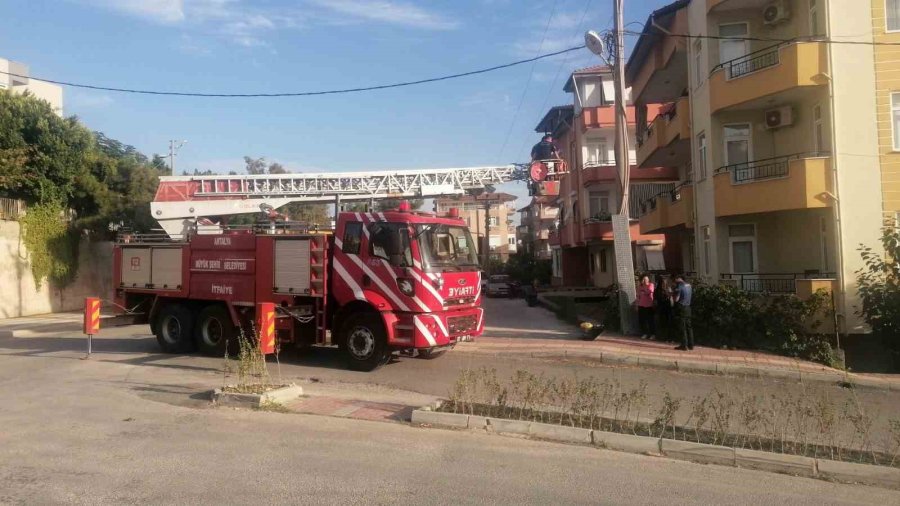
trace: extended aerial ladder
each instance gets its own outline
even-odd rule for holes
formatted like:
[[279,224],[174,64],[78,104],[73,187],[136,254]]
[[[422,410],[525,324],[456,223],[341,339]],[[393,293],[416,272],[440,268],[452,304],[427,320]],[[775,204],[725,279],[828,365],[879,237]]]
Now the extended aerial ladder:
[[253,213],[268,212],[293,202],[320,203],[334,203],[337,212],[343,201],[372,201],[384,198],[428,198],[459,194],[511,181],[531,181],[528,166],[511,164],[501,166],[361,172],[307,174],[225,175],[193,176],[165,176],[160,178],[160,184],[151,207],[152,215],[170,237],[184,236],[202,218]]

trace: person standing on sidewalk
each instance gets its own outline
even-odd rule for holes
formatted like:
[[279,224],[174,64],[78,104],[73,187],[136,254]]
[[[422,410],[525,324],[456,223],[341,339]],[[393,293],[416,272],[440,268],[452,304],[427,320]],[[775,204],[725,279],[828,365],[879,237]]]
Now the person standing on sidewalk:
[[637,298],[639,321],[640,327],[642,334],[641,339],[655,338],[654,303],[654,296],[655,286],[650,280],[649,276],[643,275],[637,293]]
[[686,282],[683,275],[680,274],[675,276],[676,286],[674,290],[674,305],[675,313],[680,331],[682,340],[682,344],[675,349],[680,350],[693,350],[694,346],[694,340],[691,317],[692,286]]
[[673,294],[671,281],[669,277],[658,274],[656,278],[654,296],[656,303],[656,307],[655,312],[658,317],[657,329],[657,333],[661,334],[660,329],[664,329],[665,337],[666,341],[673,341],[677,340],[674,322],[672,300]]

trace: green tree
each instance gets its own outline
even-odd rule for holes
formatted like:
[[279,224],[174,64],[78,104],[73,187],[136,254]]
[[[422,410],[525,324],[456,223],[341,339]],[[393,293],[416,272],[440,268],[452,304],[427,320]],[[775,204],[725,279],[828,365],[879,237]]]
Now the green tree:
[[861,244],[859,250],[866,267],[856,272],[859,293],[862,300],[862,307],[858,309],[858,314],[862,316],[871,327],[874,333],[882,338],[893,356],[896,364],[900,366],[900,229],[893,226],[885,226],[881,240],[882,249],[877,250]]
[[387,198],[383,198],[376,201],[375,205],[376,211],[381,212],[397,209],[402,201],[408,201],[412,210],[419,210],[424,204],[424,199],[407,199]]
[[[328,227],[331,221],[331,217],[326,204],[314,204],[295,202],[282,207],[278,211],[291,220],[307,224],[311,226]],[[268,163],[264,157],[255,158],[244,156],[246,173],[254,175],[271,174],[287,174],[291,172],[277,162]],[[254,215],[254,222],[257,218],[266,219],[264,214]],[[236,223],[242,219],[231,219],[231,223]]]

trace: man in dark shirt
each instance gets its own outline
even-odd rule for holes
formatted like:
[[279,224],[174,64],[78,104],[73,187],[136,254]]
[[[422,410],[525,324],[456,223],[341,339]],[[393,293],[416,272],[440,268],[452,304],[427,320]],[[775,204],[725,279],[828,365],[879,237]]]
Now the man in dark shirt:
[[531,157],[533,161],[557,159],[559,158],[558,150],[552,140],[552,136],[550,134],[546,134],[539,143],[534,145],[531,151]]
[[684,276],[679,274],[675,276],[676,286],[673,294],[675,315],[678,322],[682,340],[682,344],[675,349],[680,350],[693,350],[694,346],[694,340],[691,317],[692,286],[684,280]]

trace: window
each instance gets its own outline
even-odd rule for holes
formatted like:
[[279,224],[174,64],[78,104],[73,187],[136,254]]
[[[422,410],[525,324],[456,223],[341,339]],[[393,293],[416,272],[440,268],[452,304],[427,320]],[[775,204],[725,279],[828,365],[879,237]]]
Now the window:
[[362,230],[362,223],[358,222],[350,222],[345,225],[344,236],[343,238],[342,251],[347,254],[359,254]]
[[600,273],[604,273],[608,272],[608,265],[607,250],[605,248],[601,250],[599,255],[600,259]]
[[489,226],[493,227],[497,226],[499,222],[499,218],[496,216],[489,216],[488,219]]
[[707,175],[707,145],[705,132],[701,132],[698,136],[698,154],[697,165],[699,181],[705,180]]
[[829,269],[828,264],[828,256],[827,223],[826,218],[820,216],[820,234],[821,264],[821,271],[826,273]]
[[895,92],[891,94],[891,116],[893,136],[893,149],[896,151],[900,151],[900,92]]
[[589,217],[592,218],[609,214],[609,191],[591,191],[589,194]]
[[710,237],[710,226],[702,226],[703,247],[703,251],[704,273],[708,275],[711,271],[711,261],[710,254],[711,256]]
[[605,138],[586,142],[585,149],[585,165],[591,165],[595,166],[600,165],[605,165],[609,163],[608,150]]
[[511,236],[509,237],[508,238],[508,245],[513,246],[517,245],[516,238]]
[[731,24],[724,24],[719,26],[719,37],[724,37],[719,40],[719,63],[722,64],[744,57],[749,53],[748,41],[746,39],[749,34],[749,27],[747,23],[733,23]]
[[[725,166],[739,165],[732,172],[736,180],[744,180],[753,179],[754,176],[745,172],[750,170],[747,165],[750,160],[751,146],[751,125],[748,123],[744,124],[723,125],[724,136]],[[738,171],[745,171],[744,174],[739,174]]]
[[817,104],[813,108],[813,121],[814,149],[816,154],[819,155],[825,151],[825,146],[824,129],[822,117],[822,110],[821,105]]
[[703,69],[702,58],[702,39],[697,39],[694,43],[694,63],[696,75],[696,86],[694,87],[699,87],[703,82],[705,77],[705,73]]
[[751,224],[741,224],[737,225],[729,225],[728,229],[729,235],[730,258],[731,262],[731,272],[740,274],[743,273],[754,273],[758,271],[757,262],[755,225]]
[[809,0],[809,27],[811,36],[815,36],[820,35],[819,30],[819,24],[817,12],[817,0]]
[[394,223],[372,223],[368,225],[369,231],[369,254],[373,256],[388,260],[394,267],[409,267],[413,265],[410,244],[410,239],[407,225]]
[[502,244],[501,237],[497,235],[492,235],[490,236],[489,237],[489,245],[491,248],[495,248],[500,246]]
[[886,28],[887,31],[896,31],[900,30],[900,0],[885,0],[885,6]]
[[576,223],[578,220],[578,203],[577,199],[573,200],[572,207],[572,218]]

